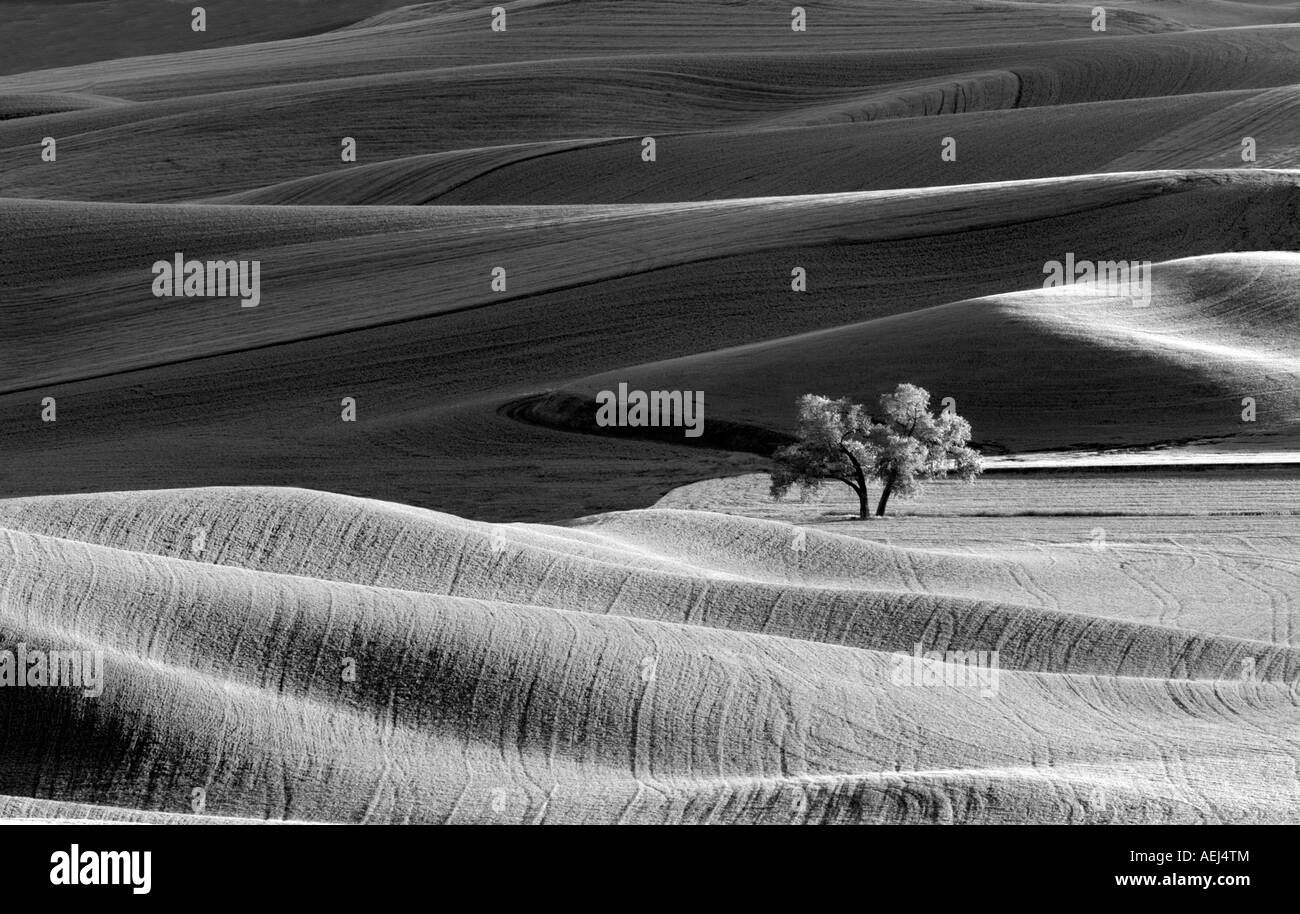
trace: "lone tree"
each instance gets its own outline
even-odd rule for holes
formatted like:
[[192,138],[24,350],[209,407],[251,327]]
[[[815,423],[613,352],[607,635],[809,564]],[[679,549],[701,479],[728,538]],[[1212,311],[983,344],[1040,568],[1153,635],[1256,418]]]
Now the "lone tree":
[[867,485],[869,479],[880,480],[884,487],[875,514],[884,516],[891,495],[907,498],[920,494],[921,480],[948,476],[950,470],[966,481],[973,481],[983,470],[980,454],[969,446],[970,424],[954,412],[930,413],[928,392],[912,384],[900,384],[893,392],[880,396],[878,417],[874,419],[862,405],[811,394],[800,397],[796,442],[774,452],[770,493],[779,500],[797,485],[804,497],[830,479],[846,483],[859,497],[859,519],[869,517]]
[[981,455],[968,446],[971,430],[969,422],[955,413],[945,410],[936,415],[930,412],[930,394],[924,389],[911,384],[899,384],[893,392],[880,396],[878,421],[871,424],[867,438],[874,455],[872,475],[881,480],[884,487],[876,511],[877,516],[883,516],[892,493],[907,498],[919,495],[921,490],[920,480],[946,477],[950,467],[963,481],[972,482],[983,470]]
[[860,519],[868,517],[867,479],[873,468],[873,454],[866,442],[870,421],[863,407],[843,398],[835,400],[820,395],[806,394],[798,402],[797,442],[775,451],[770,491],[773,498],[781,499],[797,484],[803,498],[829,480],[838,480],[849,486],[859,497]]

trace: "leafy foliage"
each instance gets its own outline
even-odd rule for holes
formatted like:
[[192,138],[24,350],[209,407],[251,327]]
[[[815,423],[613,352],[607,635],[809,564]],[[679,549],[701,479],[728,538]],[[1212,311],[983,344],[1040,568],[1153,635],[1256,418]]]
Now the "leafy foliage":
[[803,498],[827,480],[839,480],[857,492],[865,517],[866,481],[873,456],[866,442],[870,418],[863,407],[844,398],[833,400],[821,395],[807,394],[798,400],[797,443],[780,448],[773,456],[775,462],[771,478],[771,496],[777,500],[783,497],[797,485]]
[[878,414],[873,418],[862,405],[809,393],[798,400],[797,443],[781,448],[773,456],[770,493],[778,500],[798,486],[802,498],[828,480],[842,481],[859,495],[860,517],[867,517],[867,481],[873,478],[882,482],[884,487],[876,514],[883,515],[891,495],[908,498],[921,494],[921,480],[943,477],[954,471],[962,480],[971,481],[983,471],[981,456],[969,444],[971,429],[969,422],[952,411],[930,412],[930,393],[914,384],[899,384],[893,392],[880,396]]
[[906,498],[920,496],[922,489],[921,480],[946,477],[951,467],[961,479],[970,482],[983,471],[982,460],[978,452],[968,446],[971,430],[969,422],[954,412],[943,411],[936,415],[930,412],[930,395],[925,389],[911,384],[899,384],[895,390],[880,397],[878,420],[871,423],[867,438],[873,454],[872,475],[885,483],[877,513],[882,516],[891,494]]

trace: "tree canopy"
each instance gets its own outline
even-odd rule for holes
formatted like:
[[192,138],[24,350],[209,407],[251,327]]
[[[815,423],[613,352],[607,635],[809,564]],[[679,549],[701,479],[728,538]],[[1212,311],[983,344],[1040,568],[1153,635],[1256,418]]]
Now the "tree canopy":
[[862,407],[843,398],[835,400],[815,394],[806,394],[798,400],[797,443],[778,449],[773,457],[775,462],[771,478],[771,495],[777,499],[784,497],[792,487],[799,486],[802,498],[828,480],[838,480],[849,486],[859,497],[861,517],[867,517],[867,477],[873,465],[872,454],[866,443],[866,432],[871,420]]
[[969,483],[984,470],[979,452],[969,446],[971,425],[953,410],[931,413],[929,392],[918,386],[904,383],[880,397],[874,417],[865,407],[847,400],[809,394],[799,398],[796,442],[776,450],[771,477],[771,495],[780,500],[796,485],[804,497],[827,481],[839,480],[854,490],[859,499],[859,518],[868,517],[867,481],[875,479],[884,486],[875,514],[883,516],[891,496],[910,498],[921,494],[921,480],[944,477],[951,471]]

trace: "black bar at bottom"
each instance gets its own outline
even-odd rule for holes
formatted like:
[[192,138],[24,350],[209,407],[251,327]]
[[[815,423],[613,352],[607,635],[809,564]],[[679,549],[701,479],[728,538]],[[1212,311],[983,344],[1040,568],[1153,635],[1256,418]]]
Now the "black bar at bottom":
[[228,826],[222,827],[56,825],[0,828],[0,852],[9,902],[33,895],[84,901],[94,896],[125,902],[204,900],[205,904],[250,899],[330,906],[415,895],[437,906],[469,892],[496,906],[509,900],[532,903],[627,898],[662,902],[684,892],[694,903],[709,895],[770,905],[787,892],[812,905],[859,898],[869,908],[883,901],[880,890],[938,900],[946,896],[994,899],[1103,898],[1182,901],[1190,892],[1229,904],[1256,890],[1275,892],[1293,883],[1283,868],[1293,867],[1295,831],[1287,827],[1176,826],[1056,827],[871,827],[855,829],[697,828],[493,827]]

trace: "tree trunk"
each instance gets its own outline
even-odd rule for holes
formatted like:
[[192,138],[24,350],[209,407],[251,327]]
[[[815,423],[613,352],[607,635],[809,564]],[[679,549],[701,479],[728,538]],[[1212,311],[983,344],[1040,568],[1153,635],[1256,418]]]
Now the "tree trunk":
[[867,519],[869,515],[869,502],[866,479],[863,469],[854,455],[840,442],[840,450],[846,455],[853,466],[856,479],[856,485],[851,480],[840,478],[858,494],[860,505],[859,519]]
[[893,489],[896,477],[896,473],[891,473],[886,482],[876,512],[877,516],[884,516],[887,504]]
[[856,473],[858,484],[855,488],[859,495],[860,505],[860,510],[859,519],[862,520],[869,518],[869,500],[865,476],[857,460],[852,458]]

